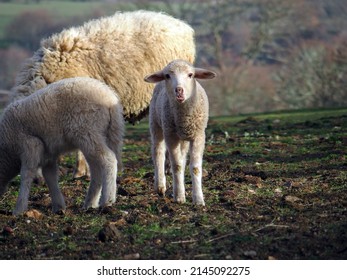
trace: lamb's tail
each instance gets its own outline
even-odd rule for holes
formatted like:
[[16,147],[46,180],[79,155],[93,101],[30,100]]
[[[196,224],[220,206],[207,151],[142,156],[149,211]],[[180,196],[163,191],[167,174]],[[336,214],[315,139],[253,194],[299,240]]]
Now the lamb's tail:
[[109,148],[115,153],[117,160],[117,167],[119,172],[122,172],[123,168],[121,156],[123,144],[124,130],[125,128],[123,114],[123,110],[121,105],[119,101],[117,104],[113,106],[109,109],[110,115],[110,120],[109,127],[107,133],[107,139]]

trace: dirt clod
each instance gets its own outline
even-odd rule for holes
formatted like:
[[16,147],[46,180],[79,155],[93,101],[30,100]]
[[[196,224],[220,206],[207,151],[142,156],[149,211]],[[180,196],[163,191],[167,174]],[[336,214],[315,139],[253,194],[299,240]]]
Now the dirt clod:
[[99,232],[98,234],[98,238],[101,242],[112,241],[118,241],[121,239],[122,235],[123,234],[119,231],[114,223],[106,223],[103,227]]

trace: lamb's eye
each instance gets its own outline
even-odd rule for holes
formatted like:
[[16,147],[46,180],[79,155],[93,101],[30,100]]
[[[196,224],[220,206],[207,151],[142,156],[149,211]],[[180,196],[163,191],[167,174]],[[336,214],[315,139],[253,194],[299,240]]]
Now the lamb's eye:
[[189,73],[188,76],[189,78],[193,78],[193,73]]
[[168,79],[170,79],[170,75],[169,74],[165,74],[165,78]]

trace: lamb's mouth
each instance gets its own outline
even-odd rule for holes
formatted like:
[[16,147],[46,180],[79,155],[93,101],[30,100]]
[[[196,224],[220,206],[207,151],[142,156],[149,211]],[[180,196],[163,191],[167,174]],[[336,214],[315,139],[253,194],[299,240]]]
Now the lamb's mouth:
[[176,99],[178,103],[183,103],[185,100],[184,96],[178,95],[177,94]]

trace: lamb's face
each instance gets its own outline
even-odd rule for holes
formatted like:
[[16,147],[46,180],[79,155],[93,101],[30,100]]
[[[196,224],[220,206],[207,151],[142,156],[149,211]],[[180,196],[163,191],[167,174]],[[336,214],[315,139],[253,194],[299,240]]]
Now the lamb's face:
[[165,79],[166,86],[168,90],[167,91],[168,97],[173,101],[179,103],[183,103],[190,98],[195,88],[195,81],[194,77],[195,71],[194,67],[183,61],[176,61],[171,63],[163,70],[163,74]]
[[194,94],[196,85],[195,78],[200,79],[212,79],[217,75],[213,72],[200,68],[195,68],[189,63],[183,60],[175,60],[171,62],[162,70],[145,77],[145,81],[154,83],[159,82],[164,80],[166,85],[168,97],[172,102],[176,102],[180,104],[184,103],[186,101]]

